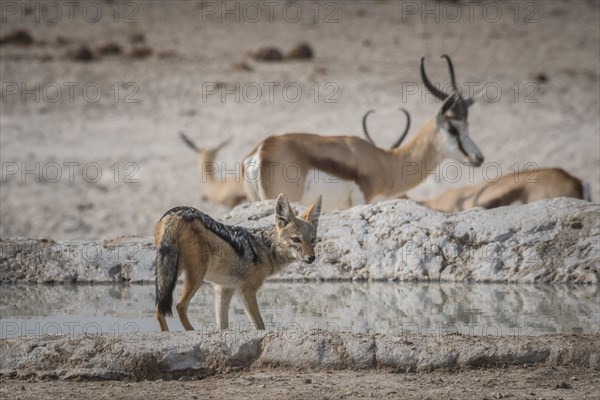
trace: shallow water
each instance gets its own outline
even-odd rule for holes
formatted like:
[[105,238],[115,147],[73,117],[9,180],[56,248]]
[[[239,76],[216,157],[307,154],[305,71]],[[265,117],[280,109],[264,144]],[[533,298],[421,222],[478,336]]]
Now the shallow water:
[[[315,329],[349,331],[359,333],[414,333],[440,334],[458,332],[468,335],[532,335],[548,333],[585,333],[600,332],[600,289],[596,286],[438,283],[328,283],[267,283],[259,293],[259,302],[262,316],[269,331],[283,331],[296,335]],[[101,334],[117,335],[127,332],[156,331],[158,327],[154,315],[154,285],[17,285],[13,286],[0,286],[0,337],[4,339],[22,336],[40,336],[48,334]],[[197,330],[215,331],[213,292],[211,285],[204,285],[192,301],[189,312],[190,320]],[[230,329],[246,330],[251,328],[240,300],[234,297],[230,314]],[[168,318],[170,330],[183,330],[178,318]],[[177,285],[176,296],[180,293],[181,285]]]

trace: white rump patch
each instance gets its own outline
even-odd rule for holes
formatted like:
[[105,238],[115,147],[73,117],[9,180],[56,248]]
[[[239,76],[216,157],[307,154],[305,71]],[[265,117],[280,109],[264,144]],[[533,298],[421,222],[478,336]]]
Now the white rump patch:
[[242,178],[246,193],[249,201],[254,202],[264,199],[264,191],[261,186],[260,165],[260,160],[259,156],[262,145],[262,143],[254,153],[249,156],[243,161],[244,169],[244,175]]

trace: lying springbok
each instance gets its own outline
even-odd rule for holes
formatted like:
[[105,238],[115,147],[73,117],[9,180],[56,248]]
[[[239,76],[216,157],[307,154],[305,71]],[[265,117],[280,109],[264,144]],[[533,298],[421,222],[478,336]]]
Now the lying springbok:
[[561,197],[571,197],[591,201],[588,184],[576,178],[559,168],[551,168],[534,171],[524,171],[514,174],[507,174],[494,181],[488,182],[483,182],[465,187],[447,190],[433,198],[418,203],[433,209],[446,212],[458,212],[475,207],[482,207],[487,209],[521,203],[525,204],[540,200]]
[[323,210],[330,210],[347,208],[357,204],[368,203],[384,198],[395,198],[421,183],[443,159],[451,159],[476,166],[482,165],[483,156],[469,135],[467,119],[468,109],[473,103],[473,99],[463,99],[457,88],[452,63],[449,57],[444,55],[449,67],[452,92],[446,93],[435,87],[428,79],[424,67],[424,58],[421,59],[420,72],[423,83],[442,103],[436,114],[426,122],[408,143],[398,148],[388,150],[379,148],[361,138],[353,136],[322,136],[314,134],[290,134],[269,137],[259,144],[242,163],[243,181],[249,201],[273,199],[280,193],[285,193],[291,201],[299,201],[305,204],[316,193],[323,193]]
[[191,148],[196,154],[198,165],[201,172],[204,197],[214,204],[221,204],[227,207],[232,208],[245,201],[246,197],[243,185],[235,179],[215,179],[215,156],[220,149],[229,143],[229,139],[223,142],[213,149],[205,149],[197,147],[184,133],[180,133],[181,138],[187,146]]

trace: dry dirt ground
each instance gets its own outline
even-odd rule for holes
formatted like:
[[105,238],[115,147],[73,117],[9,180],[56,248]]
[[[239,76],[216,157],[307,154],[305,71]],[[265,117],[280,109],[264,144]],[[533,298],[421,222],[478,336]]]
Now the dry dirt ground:
[[171,399],[220,399],[227,400],[253,398],[270,399],[397,399],[547,399],[581,400],[586,399],[600,399],[600,376],[597,371],[586,369],[540,366],[540,367],[470,370],[458,373],[446,372],[395,373],[390,371],[337,371],[311,372],[276,370],[251,371],[214,376],[200,380],[132,382],[111,381],[101,382],[68,382],[42,381],[34,382],[11,380],[0,381],[0,393],[3,399],[61,399],[65,398],[122,399],[133,399],[146,400],[150,398]]
[[[2,86],[0,153],[3,168],[0,195],[0,237],[44,237],[54,239],[101,239],[124,235],[150,235],[158,218],[173,205],[192,205],[219,217],[225,208],[202,201],[200,176],[193,153],[181,143],[177,132],[184,131],[202,146],[214,146],[226,137],[233,140],[219,155],[229,171],[261,140],[270,135],[291,132],[359,135],[362,115],[371,107],[379,110],[371,120],[373,135],[383,146],[394,142],[405,124],[397,108],[403,106],[413,114],[412,133],[440,106],[420,90],[418,69],[420,57],[428,58],[428,71],[434,81],[446,84],[449,76],[440,54],[451,54],[462,90],[487,87],[487,100],[475,105],[469,113],[470,134],[486,156],[487,167],[473,171],[448,164],[411,194],[417,198],[428,197],[448,186],[460,186],[480,179],[484,170],[488,178],[532,167],[561,167],[590,183],[594,200],[600,200],[599,116],[600,106],[599,1],[509,1],[471,2],[472,8],[460,2],[383,1],[301,2],[284,9],[286,2],[277,2],[271,12],[265,1],[248,2],[261,7],[261,17],[244,2],[148,1],[80,1],[71,15],[66,2],[51,2],[63,6],[61,19],[42,2],[6,1],[0,35],[26,28],[35,42],[29,46],[1,45],[0,74]],[[300,42],[310,43],[316,56],[309,61],[256,62],[248,54],[264,46],[276,46],[285,53]],[[123,52],[86,62],[74,60],[67,55],[85,44],[93,51],[106,43],[119,45]]]

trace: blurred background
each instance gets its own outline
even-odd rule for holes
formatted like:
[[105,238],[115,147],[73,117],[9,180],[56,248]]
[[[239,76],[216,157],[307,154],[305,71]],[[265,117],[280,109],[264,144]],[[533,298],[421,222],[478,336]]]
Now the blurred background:
[[182,131],[201,147],[214,147],[226,139],[232,140],[216,157],[232,178],[241,159],[267,136],[292,132],[306,132],[327,135],[362,135],[361,118],[368,109],[378,109],[370,121],[370,132],[379,145],[388,147],[404,129],[405,119],[396,109],[406,107],[412,115],[412,135],[440,106],[421,86],[418,67],[421,57],[427,57],[427,72],[433,81],[448,85],[448,74],[442,54],[451,55],[461,89],[466,93],[486,88],[485,95],[469,112],[470,134],[487,158],[483,168],[459,167],[459,174],[444,165],[423,184],[408,194],[414,199],[424,199],[448,187],[455,187],[533,167],[560,167],[591,184],[593,201],[600,200],[600,23],[600,6],[598,1],[483,1],[479,2],[415,1],[244,1],[80,1],[76,2],[2,1],[0,34],[1,130],[0,236],[63,239],[99,239],[125,235],[151,235],[155,223],[166,210],[177,205],[191,205],[218,217],[228,209],[203,200],[201,176],[194,153],[177,136]]

